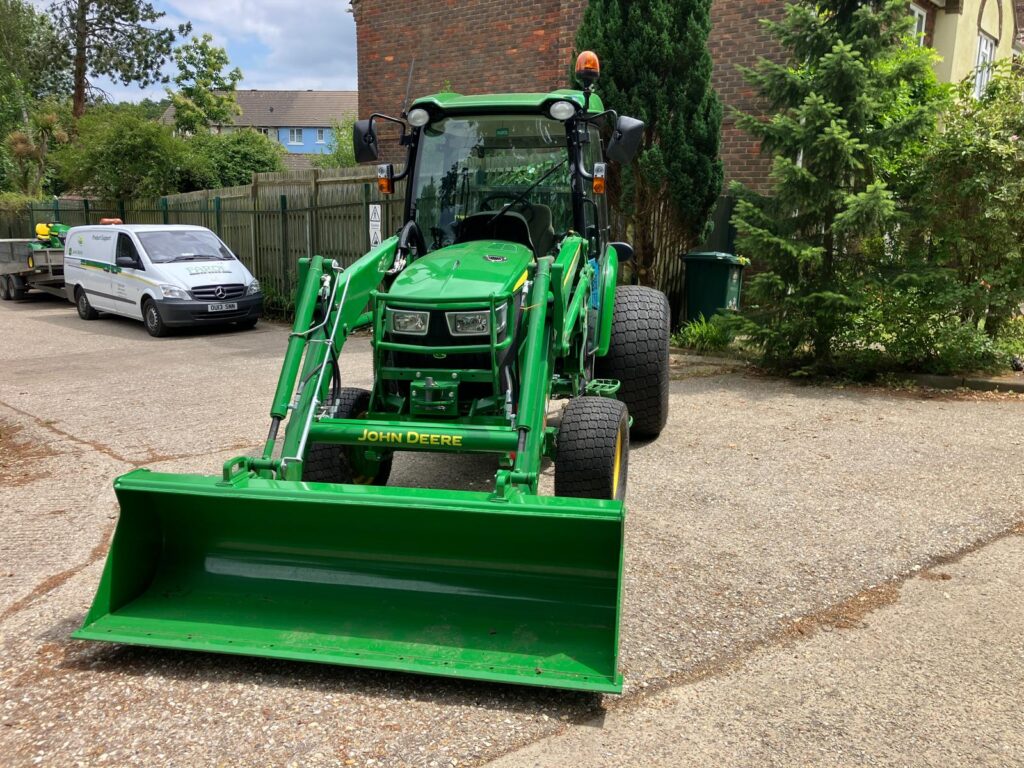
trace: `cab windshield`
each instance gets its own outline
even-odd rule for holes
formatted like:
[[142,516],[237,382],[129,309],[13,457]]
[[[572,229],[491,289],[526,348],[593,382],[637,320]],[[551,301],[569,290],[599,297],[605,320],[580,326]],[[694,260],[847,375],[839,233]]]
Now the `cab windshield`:
[[213,232],[198,230],[172,230],[164,231],[139,232],[137,235],[152,263],[165,263],[191,261],[234,260],[234,255]]
[[491,116],[454,116],[441,119],[423,128],[418,144],[415,172],[413,178],[412,213],[431,251],[456,242],[458,224],[468,216],[483,211],[498,211],[551,172],[525,199],[510,209],[510,213],[521,215],[533,229],[538,222],[550,220],[550,231],[562,233],[572,228],[572,210],[569,167],[565,126],[558,121],[538,115],[495,115]]

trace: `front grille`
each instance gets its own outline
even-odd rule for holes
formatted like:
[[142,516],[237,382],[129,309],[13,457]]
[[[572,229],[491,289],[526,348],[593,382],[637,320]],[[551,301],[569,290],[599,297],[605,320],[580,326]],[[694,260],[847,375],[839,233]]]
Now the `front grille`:
[[[245,286],[242,284],[222,284],[218,285],[213,285],[197,286],[191,289],[191,293],[194,299],[208,301],[224,301],[241,298],[245,295]],[[218,295],[218,289],[221,289],[221,295]]]

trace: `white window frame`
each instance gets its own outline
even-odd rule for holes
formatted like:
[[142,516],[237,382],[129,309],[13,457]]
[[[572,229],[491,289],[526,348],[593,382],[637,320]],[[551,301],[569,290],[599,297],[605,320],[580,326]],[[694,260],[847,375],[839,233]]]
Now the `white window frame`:
[[316,144],[325,144],[326,129],[322,128],[316,128]]
[[258,127],[256,129],[258,133],[269,138],[270,134],[270,129],[265,127]]
[[927,10],[911,2],[910,7],[910,12],[915,21],[915,36],[919,46],[924,46],[927,33]]
[[990,80],[998,43],[995,39],[983,32],[979,32],[974,94],[977,99],[984,94]]
[[[288,128],[288,145],[303,145],[303,128]],[[298,140],[294,139],[297,135]]]

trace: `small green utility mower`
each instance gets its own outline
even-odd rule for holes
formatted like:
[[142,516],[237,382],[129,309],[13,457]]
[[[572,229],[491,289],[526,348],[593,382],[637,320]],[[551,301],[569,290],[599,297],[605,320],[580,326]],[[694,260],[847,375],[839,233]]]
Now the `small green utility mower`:
[[[133,471],[115,480],[121,513],[97,596],[76,638],[310,661],[600,692],[621,692],[617,658],[623,560],[623,523],[630,438],[656,438],[667,419],[669,308],[661,292],[634,286],[615,287],[619,263],[633,255],[630,245],[609,242],[604,161],[629,163],[645,136],[642,122],[606,111],[592,91],[598,58],[587,51],[576,64],[584,90],[478,96],[444,93],[418,99],[401,120],[376,113],[354,126],[355,155],[362,162],[378,159],[377,122],[398,123],[408,160],[400,176],[390,164],[378,165],[378,185],[385,194],[407,179],[402,228],[347,268],[319,256],[300,260],[295,319],[270,413],[271,425],[262,456],[232,458],[218,477]],[[499,462],[493,492],[388,487],[393,455],[401,451],[495,454]],[[353,330],[371,328],[375,382],[370,390],[346,387],[343,345]],[[543,459],[553,460],[555,496],[538,495]],[[548,421],[549,403],[569,399],[558,423]],[[613,129],[604,154],[598,128],[606,123]]]

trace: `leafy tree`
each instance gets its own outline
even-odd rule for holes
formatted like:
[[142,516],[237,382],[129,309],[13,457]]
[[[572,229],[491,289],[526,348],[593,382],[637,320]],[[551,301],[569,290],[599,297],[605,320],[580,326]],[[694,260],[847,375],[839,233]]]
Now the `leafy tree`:
[[706,235],[709,215],[721,190],[722,170],[719,152],[721,105],[711,86],[712,62],[707,48],[711,0],[590,0],[576,36],[576,48],[594,50],[601,56],[602,72],[597,87],[607,107],[645,121],[645,136],[637,159],[630,168],[614,169],[609,188],[613,205],[624,215],[624,235],[632,239],[640,272],[657,282],[659,270]]
[[237,186],[251,183],[253,173],[283,171],[284,167],[282,159],[285,152],[279,143],[256,131],[245,129],[217,135],[202,132],[187,140],[190,149],[202,159],[202,164],[209,167],[216,178],[216,186]]
[[163,115],[170,103],[170,98],[163,98],[156,100],[148,98],[144,98],[135,105],[143,116],[148,119],[157,120]]
[[783,20],[762,22],[790,55],[784,63],[763,60],[745,75],[765,100],[769,116],[740,115],[739,125],[762,142],[762,150],[774,154],[770,194],[761,196],[734,184],[739,199],[733,221],[739,231],[738,249],[765,269],[749,283],[746,332],[762,348],[766,364],[789,370],[827,372],[833,369],[837,335],[848,326],[866,295],[865,280],[878,276],[888,254],[882,245],[900,219],[897,169],[899,158],[933,134],[943,95],[931,69],[934,53],[913,41],[905,0],[804,0],[788,3]]
[[193,134],[205,129],[209,126],[230,124],[234,116],[241,113],[234,94],[237,83],[242,79],[242,71],[237,67],[225,73],[229,60],[225,49],[212,44],[213,38],[209,33],[175,49],[173,56],[179,73],[173,79],[179,90],[166,89],[175,108],[175,127],[185,134]]
[[218,180],[210,162],[199,153],[190,152],[186,141],[174,136],[170,127],[145,119],[132,110],[106,110],[88,114],[79,121],[77,140],[54,153],[63,182],[75,191],[89,193],[108,200],[161,195],[216,186]]
[[48,19],[25,0],[0,0],[0,92],[0,128],[5,135],[17,126],[27,126],[33,102],[45,97],[68,92],[70,83],[68,64]]
[[352,139],[355,117],[349,119],[332,122],[331,137],[327,147],[327,151],[312,158],[312,164],[318,168],[345,168],[357,166]]
[[73,84],[73,114],[76,119],[84,115],[89,77],[107,76],[126,85],[135,83],[143,87],[168,80],[160,71],[170,55],[177,34],[188,35],[192,26],[186,22],[175,29],[153,26],[166,15],[145,0],[53,0],[49,8],[49,18],[66,55],[71,60]]
[[909,258],[918,258],[927,269],[943,271],[953,283],[945,290],[957,293],[954,308],[964,323],[982,327],[989,336],[996,336],[1004,322],[1019,312],[1024,300],[1024,70],[1005,61],[995,65],[988,88],[980,98],[975,98],[973,74],[957,86],[955,98],[941,116],[942,131],[923,148],[908,173],[914,193],[911,202],[914,214],[901,229],[901,242]]

